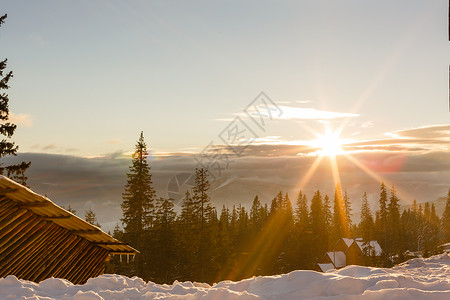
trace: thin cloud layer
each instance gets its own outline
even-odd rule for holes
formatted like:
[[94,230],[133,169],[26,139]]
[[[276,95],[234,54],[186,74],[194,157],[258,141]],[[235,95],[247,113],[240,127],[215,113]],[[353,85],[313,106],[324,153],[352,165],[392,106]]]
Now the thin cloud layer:
[[359,116],[359,114],[351,113],[340,112],[336,112],[314,109],[316,108],[305,108],[286,106],[279,106],[279,107],[283,113],[278,119],[303,120],[328,120],[342,118],[354,118]]
[[[33,162],[27,174],[29,186],[38,193],[46,195],[58,204],[71,207],[77,210],[79,216],[83,218],[86,209],[91,208],[96,212],[99,221],[106,230],[112,230],[116,223],[120,223],[122,195],[131,158],[124,159],[122,155],[113,155],[95,158],[87,158],[65,155],[26,153],[14,158],[4,158],[4,163],[11,163],[23,160]],[[291,199],[295,199],[300,188],[310,197],[319,188],[323,194],[333,195],[334,182],[328,158],[324,157],[314,173],[309,180],[305,181],[306,175],[317,158],[313,156],[298,156],[293,146],[261,145],[250,147],[245,157],[231,157],[229,164],[211,184],[211,197],[216,207],[236,205],[240,203],[248,207],[256,194],[263,202],[269,203],[279,190],[289,192]],[[353,203],[353,213],[357,220],[363,193],[367,192],[373,209],[377,209],[377,200],[379,193],[380,179],[390,185],[394,184],[404,204],[409,204],[415,199],[419,201],[432,201],[445,195],[450,185],[450,152],[435,151],[420,153],[398,152],[368,152],[352,154],[353,158],[359,162],[360,167],[344,156],[337,156],[341,185],[347,189]],[[169,183],[174,178],[191,174],[198,163],[194,156],[166,156],[150,161],[152,180],[158,195],[167,198],[169,190]],[[275,148],[284,155],[269,155]]]

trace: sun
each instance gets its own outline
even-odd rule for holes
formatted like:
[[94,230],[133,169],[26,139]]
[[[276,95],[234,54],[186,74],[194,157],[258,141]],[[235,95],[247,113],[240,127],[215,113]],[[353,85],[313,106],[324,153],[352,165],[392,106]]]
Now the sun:
[[318,135],[317,139],[312,142],[312,146],[319,149],[315,154],[322,156],[336,156],[344,153],[342,146],[344,142],[339,136],[339,132],[334,132],[328,131],[322,135]]

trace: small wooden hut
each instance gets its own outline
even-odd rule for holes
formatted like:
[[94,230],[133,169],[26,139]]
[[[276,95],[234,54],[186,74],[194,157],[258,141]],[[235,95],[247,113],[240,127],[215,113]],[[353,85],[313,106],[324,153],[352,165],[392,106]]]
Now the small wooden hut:
[[105,262],[111,254],[128,255],[133,256],[139,252],[135,249],[115,239],[99,229],[53,203],[52,201],[5,177],[0,175],[0,277],[13,274],[19,278],[38,282],[50,277],[64,278],[76,284],[83,283],[89,278],[97,276],[104,272]]

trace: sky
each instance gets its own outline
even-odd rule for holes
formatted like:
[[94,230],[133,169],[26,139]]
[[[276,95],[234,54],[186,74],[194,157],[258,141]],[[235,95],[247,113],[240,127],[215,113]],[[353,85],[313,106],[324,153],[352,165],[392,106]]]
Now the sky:
[[[141,130],[154,153],[199,151],[218,136],[234,117],[262,92],[282,108],[285,116],[270,124],[259,137],[275,137],[279,140],[304,141],[314,139],[311,128],[320,133],[326,125],[335,130],[346,119],[341,137],[354,140],[381,139],[388,132],[432,125],[449,123],[448,96],[448,66],[450,62],[447,28],[447,1],[320,1],[38,1],[7,1],[2,1],[2,13],[8,13],[8,19],[0,30],[1,57],[8,58],[8,69],[13,70],[14,76],[10,83],[10,108],[19,127],[14,137],[22,152],[37,152],[92,156],[131,151]],[[329,112],[329,118],[324,119],[320,112]]]
[[[405,202],[434,200],[445,195],[450,185],[450,137],[449,86],[450,45],[448,39],[448,1],[411,0],[381,1],[342,0],[264,1],[21,1],[3,0],[0,13],[9,15],[0,30],[0,59],[8,58],[8,69],[14,72],[9,89],[11,120],[19,126],[12,139],[19,145],[20,158],[33,161],[29,173],[30,186],[50,197],[54,196],[64,204],[89,198],[76,208],[84,209],[98,201],[105,207],[113,203],[119,217],[121,196],[131,153],[142,130],[151,152],[153,178],[162,196],[167,196],[174,178],[179,180],[205,159],[201,154],[224,150],[240,155],[213,185],[216,196],[224,201],[237,190],[246,191],[235,197],[235,201],[251,201],[255,194],[265,188],[263,200],[269,201],[279,189],[294,191],[304,187],[311,194],[326,183],[331,194],[337,175],[358,200],[365,190],[375,202],[381,180],[396,186]],[[340,151],[354,156],[338,158],[340,174],[319,165],[314,157],[325,151],[320,142],[336,138]]]

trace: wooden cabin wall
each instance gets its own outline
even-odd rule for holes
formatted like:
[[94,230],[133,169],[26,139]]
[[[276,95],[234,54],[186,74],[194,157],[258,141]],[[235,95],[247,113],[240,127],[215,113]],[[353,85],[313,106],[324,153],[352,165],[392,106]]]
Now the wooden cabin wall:
[[62,227],[37,215],[26,208],[22,208],[14,202],[3,196],[0,200],[0,277],[13,274],[19,278],[38,282],[51,277],[64,278],[75,284],[85,283],[89,278],[97,276],[104,272],[105,261],[109,253],[106,249],[94,244]]

